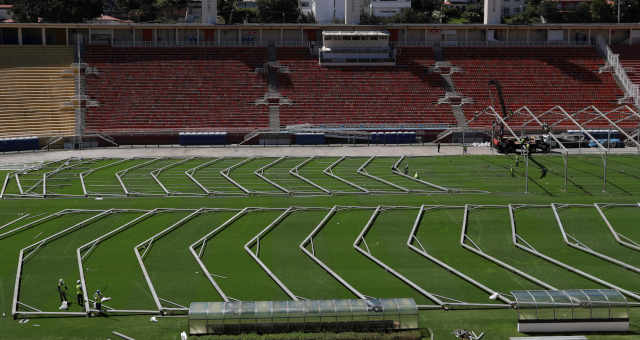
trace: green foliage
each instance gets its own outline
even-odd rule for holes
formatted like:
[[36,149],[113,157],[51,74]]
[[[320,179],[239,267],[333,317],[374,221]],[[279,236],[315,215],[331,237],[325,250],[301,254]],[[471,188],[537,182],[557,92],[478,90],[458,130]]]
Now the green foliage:
[[361,15],[361,24],[369,24],[373,25],[382,24],[405,23],[430,23],[434,22],[430,12],[424,11],[420,11],[416,9],[410,8],[406,8],[401,10],[398,14],[390,17],[380,17],[363,13]]
[[558,9],[557,3],[548,0],[544,0],[540,5],[539,9],[540,15],[544,17],[548,22],[562,22],[562,15]]
[[430,0],[412,0],[412,3],[411,8],[419,12],[432,12],[432,11],[440,8],[441,3],[440,1]]
[[360,24],[363,25],[377,25],[382,24],[385,22],[384,18],[368,14],[366,11],[361,13],[360,20]]
[[591,17],[593,22],[614,22],[613,7],[609,4],[608,4],[606,0],[592,0],[590,6]]
[[235,10],[234,16],[237,21],[238,22],[245,23],[255,23],[259,22],[259,12],[257,8],[239,8]]
[[19,22],[38,22],[39,17],[46,22],[62,22],[67,23],[76,22],[80,22],[100,16],[103,11],[103,0],[15,0],[12,11]]
[[115,0],[115,6],[114,10],[121,13],[129,19],[138,22],[161,21],[166,22],[175,21],[180,18],[185,14],[181,11],[188,5],[188,0]]
[[505,18],[504,21],[505,24],[536,24],[541,22],[540,17],[539,8],[535,4],[529,3],[524,9],[523,11],[517,14],[510,17]]
[[[539,9],[540,14],[550,23],[586,23],[593,22],[597,23],[616,22],[616,16],[615,8],[606,0],[593,0],[590,2],[584,2],[577,5],[575,9],[571,10],[560,10],[555,2],[545,0],[540,4]],[[623,18],[630,22],[636,22],[640,12],[640,7],[637,0],[628,1],[626,8],[620,10],[624,13],[624,9],[628,9],[629,14]],[[521,16],[515,16],[516,18],[504,22],[511,23],[520,23],[525,19]]]
[[430,22],[430,17],[424,12],[420,12],[410,8],[403,9],[397,14],[391,17],[391,21],[395,23],[426,23]]
[[621,0],[620,9],[621,18],[621,22],[638,22],[640,17],[640,0]]
[[257,7],[251,8],[240,8],[240,0],[220,0],[218,3],[218,14],[221,19],[220,23],[227,24],[235,24],[247,22],[252,23],[313,23],[315,20],[312,15],[306,15],[302,14],[298,7],[296,0],[260,0],[256,2]]
[[298,6],[297,0],[258,0],[257,3],[259,14],[260,22],[265,23],[298,23],[302,16]]
[[483,6],[479,5],[480,4],[476,4],[474,5],[467,6],[464,8],[464,12],[462,12],[461,17],[465,19],[470,23],[479,23],[483,22]]

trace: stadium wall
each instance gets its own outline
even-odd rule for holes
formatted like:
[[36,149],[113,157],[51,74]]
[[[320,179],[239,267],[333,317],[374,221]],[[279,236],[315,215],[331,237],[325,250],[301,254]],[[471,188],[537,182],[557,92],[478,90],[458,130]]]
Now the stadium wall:
[[0,45],[73,45],[79,37],[84,43],[129,46],[192,46],[196,45],[219,46],[255,46],[273,43],[282,46],[305,46],[310,41],[320,40],[322,30],[388,30],[391,34],[391,39],[396,45],[425,46],[440,44],[455,46],[476,45],[480,43],[487,45],[514,44],[584,44],[594,41],[596,36],[602,35],[609,44],[630,43],[637,42],[640,31],[640,23],[610,24],[550,24],[528,25],[451,25],[399,24],[374,26],[370,25],[274,24],[218,25],[176,24],[48,24],[26,23],[1,23],[0,28]]

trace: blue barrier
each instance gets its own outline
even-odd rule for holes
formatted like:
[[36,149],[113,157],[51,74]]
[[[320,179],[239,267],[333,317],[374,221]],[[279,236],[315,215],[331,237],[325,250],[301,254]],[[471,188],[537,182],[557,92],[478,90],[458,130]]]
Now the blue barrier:
[[227,132],[179,132],[179,144],[187,146],[188,145],[224,145],[228,144],[227,139]]
[[4,138],[0,139],[0,152],[20,151],[35,150],[40,150],[39,143],[39,139],[36,137],[22,137],[20,138]]
[[408,144],[416,142],[416,132],[394,131],[392,132],[372,132],[370,135],[370,143],[375,144]]
[[295,144],[302,145],[317,145],[324,144],[326,143],[325,136],[324,134],[320,133],[296,133],[295,136]]

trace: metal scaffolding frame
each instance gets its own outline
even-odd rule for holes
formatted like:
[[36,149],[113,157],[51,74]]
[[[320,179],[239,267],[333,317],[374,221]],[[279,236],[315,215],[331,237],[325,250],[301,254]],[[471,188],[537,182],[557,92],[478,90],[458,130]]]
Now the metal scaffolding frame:
[[603,210],[613,207],[629,207],[640,208],[640,203],[626,204],[602,203],[595,203],[593,204],[617,242],[624,246],[635,250],[640,252],[640,240],[634,240],[627,236],[617,231],[609,220]]
[[[602,191],[605,192],[607,188],[607,172],[608,168],[607,157],[610,152],[609,148],[605,148],[600,141],[591,134],[587,125],[599,120],[604,122],[603,126],[611,130],[617,130],[629,140],[636,148],[637,153],[640,154],[640,141],[633,138],[640,138],[640,114],[627,105],[623,105],[611,111],[603,112],[595,106],[591,105],[572,113],[567,112],[562,106],[557,105],[537,115],[525,105],[513,111],[513,115],[525,115],[531,117],[519,125],[509,124],[509,118],[505,119],[499,115],[493,106],[489,106],[475,114],[468,122],[472,122],[478,118],[484,116],[494,117],[496,121],[501,123],[514,138],[520,138],[513,130],[520,130],[520,136],[524,136],[532,123],[536,123],[556,143],[563,158],[564,174],[563,191],[567,191],[568,173],[568,165],[569,155],[576,153],[570,151],[552,131],[559,130],[560,124],[569,122],[574,126],[590,141],[594,144],[595,148],[588,149],[596,152],[584,152],[582,148],[578,148],[578,153],[598,153],[602,160]],[[619,124],[630,119],[639,119],[638,131],[629,133],[623,128]],[[525,183],[525,192],[528,192],[528,155],[524,154],[526,166]],[[550,116],[556,116],[550,125],[542,122]]]
[[516,212],[518,209],[539,208],[552,208],[552,204],[546,205],[513,204],[508,204],[513,244],[518,248],[534,255],[546,261],[596,283],[611,289],[615,289],[632,298],[640,302],[640,295],[636,292],[621,288],[596,276],[581,270],[561,261],[541,252],[536,249],[517,233]]

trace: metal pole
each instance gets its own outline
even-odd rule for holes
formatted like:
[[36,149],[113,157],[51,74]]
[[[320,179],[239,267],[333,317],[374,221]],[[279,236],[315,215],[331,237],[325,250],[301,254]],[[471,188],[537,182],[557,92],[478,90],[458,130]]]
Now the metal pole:
[[605,192],[606,192],[607,177],[607,154],[606,152],[602,154],[603,160],[603,187],[602,191]]
[[567,192],[568,173],[568,153],[563,153],[564,172],[563,191],[566,192]]
[[525,194],[528,193],[528,176],[529,164],[529,160],[528,162],[529,156],[527,152],[525,155]]
[[617,22],[619,25],[620,21],[620,16],[621,12],[620,14],[621,4],[621,0],[617,0]]

